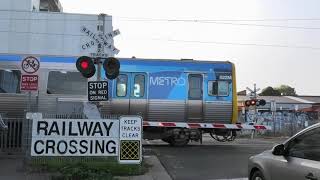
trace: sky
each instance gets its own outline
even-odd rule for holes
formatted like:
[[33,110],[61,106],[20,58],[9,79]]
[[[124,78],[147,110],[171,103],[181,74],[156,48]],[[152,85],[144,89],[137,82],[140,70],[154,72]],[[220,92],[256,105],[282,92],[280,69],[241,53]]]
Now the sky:
[[116,57],[129,57],[161,59],[185,59],[227,61],[235,62],[237,74],[237,91],[243,90],[247,87],[252,89],[254,83],[262,89],[268,86],[276,87],[285,84],[295,88],[298,95],[320,95],[320,19],[320,0],[240,0],[163,0],[159,1],[143,0],[66,0],[60,0],[64,12],[69,13],[96,14],[104,13],[113,16],[113,27],[120,30],[121,34],[115,38],[115,45],[121,52]]

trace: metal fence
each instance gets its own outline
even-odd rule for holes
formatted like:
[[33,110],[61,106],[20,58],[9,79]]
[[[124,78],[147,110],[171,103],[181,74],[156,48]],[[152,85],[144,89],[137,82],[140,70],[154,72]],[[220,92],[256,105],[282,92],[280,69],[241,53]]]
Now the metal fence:
[[22,118],[9,118],[0,116],[0,125],[1,123],[0,132],[0,155],[19,155],[23,154],[23,123],[24,119]]
[[[246,120],[247,118],[247,122],[243,121],[246,118],[242,117],[241,117],[243,123],[250,123],[254,122],[258,124],[266,125],[271,126],[272,130],[271,131],[259,130],[255,132],[260,135],[271,136],[291,136],[305,128],[310,126],[316,123],[320,122],[320,120],[311,115],[307,113],[282,111],[283,112],[276,112],[273,114],[270,112],[260,112],[255,116],[251,115],[247,115]],[[252,131],[244,131],[240,133],[244,135],[252,133],[250,132]]]

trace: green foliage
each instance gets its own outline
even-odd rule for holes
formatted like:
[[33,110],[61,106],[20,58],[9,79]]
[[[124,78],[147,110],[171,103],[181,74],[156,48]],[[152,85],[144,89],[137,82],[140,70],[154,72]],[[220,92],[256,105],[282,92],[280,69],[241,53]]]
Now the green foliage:
[[261,93],[258,95],[263,96],[280,96],[281,94],[279,91],[270,86],[266,87],[268,88],[263,89]]
[[269,86],[263,89],[261,93],[258,95],[263,96],[297,96],[295,89],[296,88],[293,88],[287,85],[281,85],[281,86],[273,88],[274,87]]
[[293,88],[287,85],[282,85],[279,87],[274,88],[279,91],[281,94],[281,95],[286,96],[297,96],[295,89],[296,88]]

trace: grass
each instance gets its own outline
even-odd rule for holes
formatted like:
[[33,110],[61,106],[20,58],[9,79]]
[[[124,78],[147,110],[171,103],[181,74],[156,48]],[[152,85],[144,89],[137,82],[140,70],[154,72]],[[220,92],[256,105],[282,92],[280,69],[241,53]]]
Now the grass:
[[41,173],[51,173],[54,175],[53,178],[55,180],[67,180],[98,179],[96,180],[104,179],[111,180],[113,176],[124,176],[141,175],[147,172],[147,171],[150,166],[143,161],[141,164],[119,164],[116,157],[111,157],[106,158],[84,157],[79,158],[73,157],[41,157],[39,158],[32,158],[29,162],[29,172],[34,173],[34,172]]

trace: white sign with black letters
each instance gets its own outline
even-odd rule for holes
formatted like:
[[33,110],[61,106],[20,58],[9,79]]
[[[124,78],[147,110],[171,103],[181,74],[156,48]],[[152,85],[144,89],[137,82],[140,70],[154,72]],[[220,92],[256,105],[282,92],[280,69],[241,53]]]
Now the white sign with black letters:
[[142,138],[142,122],[141,117],[137,116],[121,116],[120,119],[120,140],[141,140]]
[[139,154],[136,159],[122,159],[123,147],[120,146],[121,151],[119,153],[119,157],[118,159],[119,163],[132,164],[137,164],[141,163],[142,158],[142,127],[143,129],[142,122],[142,118],[139,116],[121,116],[119,120],[120,123],[119,128],[120,144],[123,142],[130,142],[138,144],[136,147],[135,145],[136,151],[134,151],[139,153]]
[[31,156],[118,156],[119,140],[119,124],[118,120],[112,119],[47,119],[37,118],[33,120],[32,133]]
[[88,101],[107,101],[108,99],[108,82],[106,81],[89,81],[88,84]]

